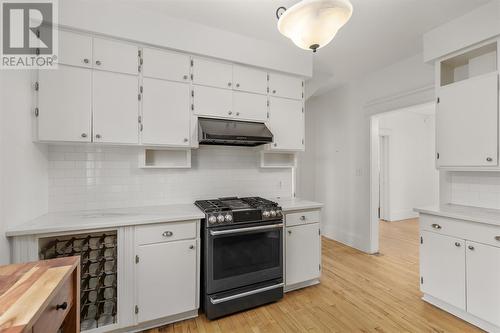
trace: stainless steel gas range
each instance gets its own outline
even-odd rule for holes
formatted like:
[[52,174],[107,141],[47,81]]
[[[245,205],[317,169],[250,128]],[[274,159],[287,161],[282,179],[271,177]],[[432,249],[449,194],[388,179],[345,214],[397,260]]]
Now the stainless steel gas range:
[[205,214],[201,232],[202,240],[202,272],[201,280],[202,284],[201,293],[202,307],[208,319],[212,319],[282,299],[283,293],[283,218],[281,209],[277,203],[258,197],[238,198],[233,197],[210,200],[202,200],[194,202]]

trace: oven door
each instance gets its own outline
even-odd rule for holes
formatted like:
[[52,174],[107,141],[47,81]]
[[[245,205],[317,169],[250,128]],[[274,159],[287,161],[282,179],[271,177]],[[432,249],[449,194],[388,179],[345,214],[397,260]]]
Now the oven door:
[[210,294],[283,277],[283,220],[278,220],[264,223],[254,223],[236,227],[232,226],[217,228],[205,229],[206,234],[205,253],[205,271],[206,293]]

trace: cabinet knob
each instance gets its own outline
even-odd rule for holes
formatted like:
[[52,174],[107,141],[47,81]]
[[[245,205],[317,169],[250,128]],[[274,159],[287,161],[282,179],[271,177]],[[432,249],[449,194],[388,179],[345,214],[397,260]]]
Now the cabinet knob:
[[277,143],[274,143],[274,147],[277,147]]
[[455,246],[457,247],[461,247],[461,243],[459,242],[455,242]]
[[442,227],[438,224],[432,224],[431,227],[438,230],[442,229]]
[[292,234],[292,231],[290,230],[288,230],[288,234]]
[[500,236],[496,236],[495,239],[496,241],[500,241]]
[[236,112],[236,116],[239,116],[241,114],[238,112]]
[[232,111],[228,111],[228,115],[232,115]]
[[273,90],[272,93],[275,94],[276,94],[276,90]]
[[184,75],[183,78],[185,80],[189,79],[188,78],[188,75]]
[[97,63],[95,64],[99,66],[103,63],[102,62],[98,60],[94,63]]
[[90,63],[89,62],[89,59],[85,58],[84,60],[83,58],[83,62],[86,64]]
[[301,216],[300,219],[301,221],[305,221],[306,217],[305,216]]
[[489,157],[487,157],[486,160],[488,162],[492,162],[493,160],[493,158]]
[[173,232],[169,231],[164,231],[166,232],[163,232],[162,236],[165,237],[169,237],[173,236]]
[[236,87],[239,88],[240,86],[239,82],[238,84],[237,82]]
[[473,251],[475,248],[474,246],[470,245],[468,247],[469,250]]
[[99,134],[95,134],[97,135],[95,136],[98,140],[99,139],[103,137]]
[[232,85],[232,83],[230,82],[228,82],[228,87],[231,87]]
[[87,134],[86,133],[82,133],[81,136],[82,138],[86,138],[87,136]]
[[195,246],[194,245],[190,245],[189,248],[190,250],[191,248],[191,250],[195,248]]
[[188,142],[188,139],[186,138],[183,139],[184,142]]
[[56,306],[56,310],[66,310],[68,307],[68,303],[66,302],[61,303],[63,304],[57,304]]

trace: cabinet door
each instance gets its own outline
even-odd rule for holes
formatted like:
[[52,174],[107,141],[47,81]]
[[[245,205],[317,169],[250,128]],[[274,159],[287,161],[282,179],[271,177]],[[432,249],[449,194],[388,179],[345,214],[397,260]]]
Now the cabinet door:
[[138,74],[138,47],[130,44],[98,38],[93,38],[93,66],[97,69],[121,73]]
[[188,82],[190,73],[190,58],[188,55],[157,50],[156,49],[144,48],[143,51],[143,66],[142,71],[144,77],[156,78],[174,81]]
[[274,136],[272,147],[273,149],[282,150],[303,150],[304,146],[303,142],[304,136],[304,118],[302,101],[270,97],[270,119],[269,121],[270,129]]
[[444,167],[449,166],[498,166],[498,75],[496,73],[473,78],[439,88],[439,97],[440,101],[437,108],[437,152],[439,153],[438,166]]
[[301,226],[287,227],[286,230],[286,275],[285,279],[287,287],[288,286],[320,277],[320,263],[321,258],[320,245],[319,224],[310,224]]
[[255,93],[262,94],[267,94],[267,72],[247,67],[237,65],[233,65],[233,75],[234,89],[237,90]]
[[92,83],[92,74],[90,69],[59,65],[58,70],[40,70],[38,80],[39,84],[38,99],[39,116],[38,117],[38,140],[43,141],[54,141],[87,142],[91,142],[91,121],[92,107],[91,103],[92,99],[91,91]]
[[92,66],[92,37],[66,31],[59,31],[59,46],[58,63],[76,66],[91,68]]
[[472,242],[467,242],[467,254],[466,258],[467,262],[467,311],[472,314],[495,325],[500,326],[500,248],[495,247]]
[[232,88],[232,65],[230,64],[220,62],[197,58],[193,59],[193,83],[201,85],[230,89]]
[[190,93],[189,84],[185,83],[180,83],[148,78],[143,78],[142,121],[143,125],[142,138],[142,144],[160,145],[189,146],[190,130]]
[[93,75],[93,126],[94,142],[128,144],[138,144],[138,108],[139,104],[138,99],[138,80],[137,76],[125,74],[114,73],[94,70]]
[[194,113],[198,115],[213,117],[233,117],[232,100],[232,91],[223,89],[200,86],[193,86],[194,102]]
[[241,92],[233,92],[233,111],[237,119],[259,121],[263,122],[267,120],[267,96],[257,94]]
[[425,231],[421,231],[422,243],[420,249],[420,254],[421,276],[422,280],[421,289],[423,292],[464,310],[466,309],[465,272],[465,242],[464,240]]
[[303,80],[300,78],[285,75],[270,73],[269,76],[269,86],[270,92],[268,93],[272,96],[275,96],[294,99],[300,100],[303,99]]
[[187,240],[138,246],[137,253],[139,260],[137,267],[137,291],[139,311],[138,316],[138,322],[143,322],[168,316],[196,309],[198,293],[197,276],[197,245],[196,240]]

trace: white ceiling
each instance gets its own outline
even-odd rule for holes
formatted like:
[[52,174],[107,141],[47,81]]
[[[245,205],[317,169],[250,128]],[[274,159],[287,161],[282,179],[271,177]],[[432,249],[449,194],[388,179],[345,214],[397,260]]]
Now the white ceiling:
[[[351,0],[354,7],[353,17],[339,33],[331,44],[321,49],[314,56],[314,76],[326,84],[321,90],[327,89],[415,54],[422,51],[422,34],[489,1],[490,0]],[[162,12],[169,16],[194,22],[277,43],[292,43],[279,34],[276,28],[277,19],[274,13],[279,6],[289,7],[299,0],[121,0],[122,3]]]

